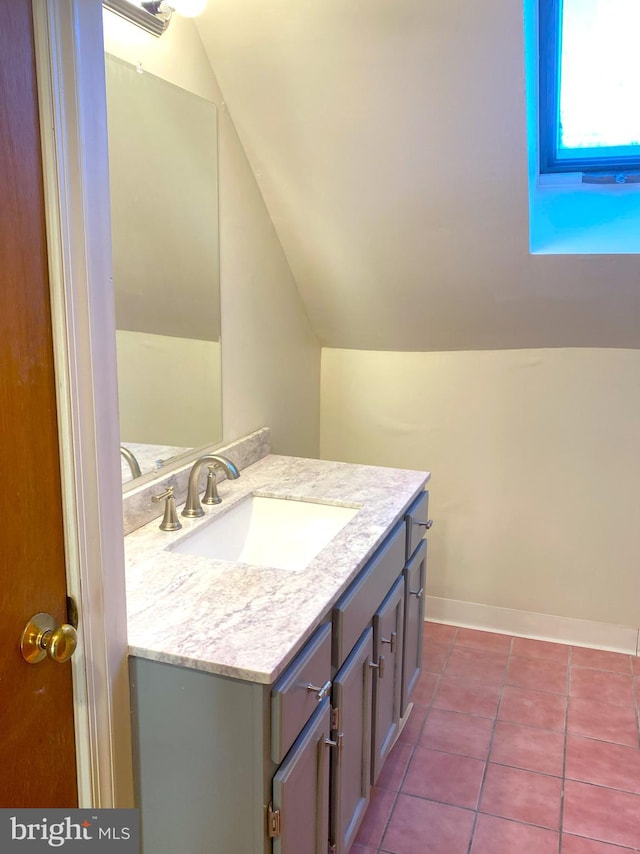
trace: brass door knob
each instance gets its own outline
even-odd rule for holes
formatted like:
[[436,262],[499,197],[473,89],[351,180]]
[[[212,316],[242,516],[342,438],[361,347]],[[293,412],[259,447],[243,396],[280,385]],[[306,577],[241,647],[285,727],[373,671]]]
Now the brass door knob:
[[50,659],[58,663],[63,663],[69,660],[77,646],[77,633],[75,628],[67,623],[57,626],[55,621],[51,615],[42,612],[35,615],[29,620],[22,634],[20,645],[23,657],[29,664],[35,664],[41,661],[48,655]]

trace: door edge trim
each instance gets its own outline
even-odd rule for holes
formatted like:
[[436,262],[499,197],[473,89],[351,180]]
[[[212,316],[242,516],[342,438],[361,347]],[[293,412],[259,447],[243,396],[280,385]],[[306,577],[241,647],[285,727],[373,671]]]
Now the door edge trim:
[[118,417],[113,298],[108,284],[111,280],[110,221],[101,3],[78,0],[32,0],[43,162],[45,206],[49,270],[68,593],[76,598],[80,610],[79,649],[72,662],[79,806],[101,808],[133,806],[133,788],[122,528]]

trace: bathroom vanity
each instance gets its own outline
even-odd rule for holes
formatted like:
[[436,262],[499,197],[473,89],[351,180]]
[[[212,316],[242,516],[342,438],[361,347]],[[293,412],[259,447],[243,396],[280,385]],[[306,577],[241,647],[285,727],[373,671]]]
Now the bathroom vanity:
[[[152,522],[125,537],[135,765],[144,854],[348,854],[369,801],[370,789],[399,733],[421,666],[428,515],[427,473],[267,455],[242,471],[241,479],[221,484],[222,505],[209,509],[203,520],[185,520],[181,532],[164,533]],[[350,509],[341,528],[305,565],[282,570],[190,552],[189,540],[200,530],[217,531],[216,524],[251,497]]]

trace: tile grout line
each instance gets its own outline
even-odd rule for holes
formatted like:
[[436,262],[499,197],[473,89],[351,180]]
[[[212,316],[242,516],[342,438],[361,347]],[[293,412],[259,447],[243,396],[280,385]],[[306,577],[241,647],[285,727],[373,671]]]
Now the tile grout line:
[[637,678],[636,675],[633,660],[633,655],[630,659],[631,670],[632,674],[632,689],[635,703],[636,723],[636,728],[638,732],[638,739],[637,746],[640,746],[640,694],[639,690],[640,686],[640,674]]
[[567,669],[566,696],[565,707],[564,738],[562,774],[562,781],[560,801],[559,831],[558,844],[558,848],[559,854],[562,852],[562,844],[564,820],[565,795],[566,777],[566,767],[568,736],[568,727],[569,707],[571,688],[572,666],[573,666],[572,655],[573,653],[572,648],[569,644],[568,648]]
[[502,703],[504,689],[506,685],[512,655],[513,643],[514,638],[511,636],[509,644],[504,671],[497,702],[485,764],[482,777],[481,784],[479,789],[471,835],[468,848],[468,854],[472,851],[478,820],[480,813],[480,807],[488,771],[490,758],[492,750],[499,717],[500,708]]

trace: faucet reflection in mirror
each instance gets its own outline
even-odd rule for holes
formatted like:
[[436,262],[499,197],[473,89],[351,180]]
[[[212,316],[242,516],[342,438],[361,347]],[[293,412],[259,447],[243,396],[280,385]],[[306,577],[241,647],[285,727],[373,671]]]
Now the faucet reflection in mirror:
[[140,466],[135,456],[130,449],[123,445],[120,445],[120,451],[121,455],[128,465],[132,478],[134,479],[141,476],[141,471]]
[[121,440],[137,456],[143,475],[188,449],[209,446],[222,441],[217,171],[217,120],[215,104],[114,57],[106,55],[113,258]]

